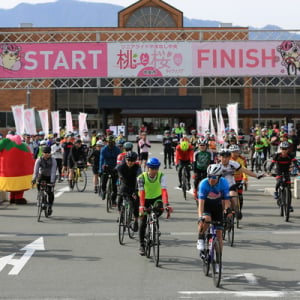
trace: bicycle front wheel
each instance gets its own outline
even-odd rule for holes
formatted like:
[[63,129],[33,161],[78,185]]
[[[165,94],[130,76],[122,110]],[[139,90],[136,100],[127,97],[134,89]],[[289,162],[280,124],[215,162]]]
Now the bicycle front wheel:
[[186,170],[184,167],[182,174],[182,190],[184,199],[187,200],[187,194],[186,196],[188,183],[187,181],[187,177]]
[[214,239],[213,244],[213,251],[212,268],[212,272],[214,284],[217,288],[218,286],[219,288],[221,279],[222,273],[222,256],[220,244],[218,240],[219,239]]
[[151,233],[152,235],[149,221],[148,219],[147,222],[145,237],[145,253],[147,258],[150,258],[151,250]]
[[45,217],[48,218],[49,214],[48,216],[48,209],[49,205],[48,203],[47,196],[45,193],[43,196],[43,202],[42,206],[44,210]]
[[158,223],[156,222],[154,222],[153,225],[152,242],[153,252],[153,256],[156,267],[158,267],[159,263],[160,247],[160,242],[159,240],[160,236],[158,227]]
[[126,221],[128,232],[129,238],[133,239],[134,237],[134,220],[133,216],[132,205],[130,204],[129,203],[126,207]]
[[82,169],[82,170],[77,171],[76,182],[77,191],[80,192],[84,192],[86,188],[87,184],[87,176],[86,171]]
[[230,217],[229,219],[228,217],[228,226],[227,230],[228,238],[228,242],[231,247],[233,247],[234,241],[234,217]]
[[39,190],[37,197],[37,221],[39,222],[41,217],[42,209],[42,198],[43,196],[41,192]]
[[[208,249],[204,249],[205,253],[203,255],[203,259],[202,257],[203,263],[203,271],[206,277],[207,276],[208,276],[210,268],[210,262],[211,264],[210,259],[209,251]],[[206,243],[208,242],[206,241],[205,241]]]
[[124,206],[122,206],[119,219],[119,229],[118,234],[119,238],[119,242],[122,246],[124,243],[124,238],[126,226],[125,214],[125,210]]
[[285,202],[286,204],[285,211],[285,221],[288,222],[289,220],[290,213],[291,199],[291,192],[287,187],[285,190],[285,200],[286,198]]
[[109,178],[108,186],[107,190],[107,194],[106,199],[107,197],[106,208],[107,212],[109,212],[111,210],[112,206],[112,185],[111,178]]

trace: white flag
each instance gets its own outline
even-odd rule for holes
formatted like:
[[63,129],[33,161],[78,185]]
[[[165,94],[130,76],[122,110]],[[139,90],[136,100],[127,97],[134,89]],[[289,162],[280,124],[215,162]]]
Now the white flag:
[[225,127],[223,118],[220,106],[219,108],[219,121],[218,125],[219,123],[218,134],[218,142],[221,144],[225,143],[224,142],[224,138],[223,138],[225,134]]
[[210,115],[210,111],[208,110],[202,110],[201,113],[202,129],[202,134],[206,134],[204,133],[209,130]]
[[227,112],[228,116],[229,124],[230,129],[234,129],[234,130],[237,135],[238,131],[238,103],[233,103],[235,104],[228,104],[227,107]]
[[66,112],[66,129],[67,133],[69,132],[73,132],[73,127],[72,116],[71,112],[67,111]]
[[48,138],[49,130],[48,110],[42,110],[38,111],[42,127],[43,130],[46,138],[47,136]]
[[36,135],[36,126],[35,113],[34,108],[29,108],[24,110],[24,120],[25,132],[28,134],[32,135]]
[[51,112],[52,126],[52,131],[53,133],[57,133],[57,136],[60,137],[59,119],[59,111],[53,111]]
[[215,128],[213,122],[212,110],[210,108],[210,133],[215,136],[216,135]]
[[197,132],[198,134],[202,134],[202,125],[201,120],[202,114],[201,116],[201,111],[196,111],[196,124],[197,128],[196,126]]
[[87,114],[85,113],[80,113],[78,117],[79,125],[79,132],[81,136],[83,135],[83,131],[86,130],[88,130],[86,119],[87,119]]
[[25,130],[24,119],[24,105],[17,105],[15,106],[11,106],[14,119],[16,131],[16,134],[22,135],[23,134]]

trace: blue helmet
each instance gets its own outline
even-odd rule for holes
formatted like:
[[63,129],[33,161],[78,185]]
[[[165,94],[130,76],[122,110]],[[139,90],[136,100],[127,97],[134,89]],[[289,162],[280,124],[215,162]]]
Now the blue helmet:
[[161,163],[160,163],[159,159],[158,159],[154,157],[149,159],[148,160],[146,164],[147,166],[148,167],[152,169],[158,169]]

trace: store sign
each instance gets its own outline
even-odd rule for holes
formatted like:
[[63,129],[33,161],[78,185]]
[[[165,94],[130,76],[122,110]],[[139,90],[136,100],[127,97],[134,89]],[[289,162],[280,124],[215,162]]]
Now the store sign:
[[222,76],[271,76],[298,75],[300,68],[300,41],[228,41],[194,42],[144,42],[88,43],[66,43],[0,44],[0,78],[84,78],[107,77],[114,78],[167,77]]

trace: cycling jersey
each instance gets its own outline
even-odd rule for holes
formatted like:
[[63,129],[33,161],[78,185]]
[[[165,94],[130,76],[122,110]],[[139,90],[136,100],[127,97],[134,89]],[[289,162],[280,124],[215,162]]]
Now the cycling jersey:
[[[247,175],[240,170],[236,170],[234,173],[234,178],[236,182],[239,181],[245,180],[247,179]],[[245,160],[246,159],[240,156],[236,159],[236,160],[232,158],[230,159],[233,161],[235,161],[239,163],[242,167],[246,167]]]
[[223,173],[222,174],[223,177],[228,181],[229,187],[233,186],[236,182],[235,183],[234,175],[235,171],[240,169],[242,166],[238,162],[231,160],[230,159],[228,163],[225,167],[223,164],[221,164]]
[[198,151],[194,153],[194,171],[199,170],[203,171],[207,169],[208,165],[212,163],[213,160],[212,155],[210,152],[206,151]]
[[138,178],[138,188],[140,192],[142,190],[145,191],[145,199],[154,199],[159,198],[162,194],[162,189],[166,189],[166,179],[163,173],[159,171],[156,176],[153,180],[149,178],[147,172],[143,172]]
[[299,169],[299,167],[297,161],[297,160],[292,154],[288,153],[287,156],[284,156],[280,153],[276,153],[273,158],[271,163],[269,167],[269,171],[270,173],[274,165],[276,165],[276,174],[279,174],[284,173],[289,174],[289,169],[291,164],[293,163],[296,168]]
[[213,186],[209,184],[208,178],[202,180],[199,186],[198,195],[198,199],[203,200],[207,200],[205,199],[212,200],[228,200],[230,199],[228,183],[226,179],[221,177],[216,185]]
[[188,150],[184,151],[181,150],[180,144],[176,146],[175,159],[175,164],[178,165],[180,161],[189,161],[191,164],[193,161],[193,159],[194,153],[192,145],[189,145],[189,146]]

